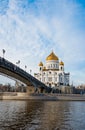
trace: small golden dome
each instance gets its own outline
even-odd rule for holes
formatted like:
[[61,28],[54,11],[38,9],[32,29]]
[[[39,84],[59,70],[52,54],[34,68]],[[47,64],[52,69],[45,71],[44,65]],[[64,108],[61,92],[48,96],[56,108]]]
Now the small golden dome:
[[46,67],[44,67],[43,70],[44,72],[46,69]]
[[58,58],[54,53],[53,51],[46,59],[47,61],[50,60],[60,60]]
[[43,66],[43,63],[41,62],[40,61],[39,66]]
[[63,63],[61,60],[60,65],[63,65],[64,67],[64,61]]

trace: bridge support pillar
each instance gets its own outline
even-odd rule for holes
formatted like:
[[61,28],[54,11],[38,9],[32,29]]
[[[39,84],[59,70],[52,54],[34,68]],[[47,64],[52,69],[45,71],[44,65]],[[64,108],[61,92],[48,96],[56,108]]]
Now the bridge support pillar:
[[44,88],[38,88],[38,93],[45,93],[45,92]]
[[34,93],[34,87],[32,86],[27,86],[26,92],[28,93],[26,94],[30,94]]

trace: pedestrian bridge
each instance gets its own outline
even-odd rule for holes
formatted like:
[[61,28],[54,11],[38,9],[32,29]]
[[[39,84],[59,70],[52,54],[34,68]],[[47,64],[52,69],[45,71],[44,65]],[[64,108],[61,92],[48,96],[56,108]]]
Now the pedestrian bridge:
[[50,92],[51,90],[51,88],[45,85],[45,84],[38,80],[34,77],[19,67],[7,60],[1,57],[0,58],[0,73],[4,74],[15,79],[19,80],[25,84],[26,84],[28,89],[27,90],[27,91],[31,90],[29,91],[35,91],[40,90],[42,92],[44,89],[46,92]]

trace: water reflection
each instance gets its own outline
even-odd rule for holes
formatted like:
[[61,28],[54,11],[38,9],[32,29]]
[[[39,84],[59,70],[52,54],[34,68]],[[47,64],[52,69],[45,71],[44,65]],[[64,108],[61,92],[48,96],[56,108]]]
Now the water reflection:
[[85,102],[64,102],[57,101],[59,102],[45,101],[0,101],[0,126],[1,130],[59,130],[57,129],[62,130],[85,130],[85,125],[84,127],[85,122],[84,117],[85,119],[85,111],[84,106],[85,108]]

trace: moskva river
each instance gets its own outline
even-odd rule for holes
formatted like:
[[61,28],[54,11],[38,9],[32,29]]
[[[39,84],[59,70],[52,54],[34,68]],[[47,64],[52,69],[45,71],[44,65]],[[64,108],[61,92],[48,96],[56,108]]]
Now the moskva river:
[[5,101],[0,101],[0,130],[85,130],[85,102],[75,101],[9,101],[3,100]]

